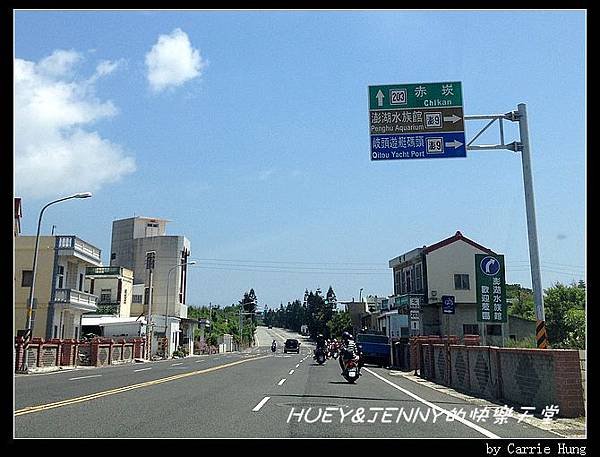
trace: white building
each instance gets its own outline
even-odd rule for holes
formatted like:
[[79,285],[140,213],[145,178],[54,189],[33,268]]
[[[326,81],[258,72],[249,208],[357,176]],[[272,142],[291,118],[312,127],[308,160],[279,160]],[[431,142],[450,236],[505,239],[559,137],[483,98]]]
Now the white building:
[[153,330],[153,354],[157,352],[158,347],[157,340],[166,336],[168,340],[169,356],[180,346],[185,344],[191,354],[193,350],[193,333],[198,324],[187,318],[186,291],[188,266],[184,265],[188,260],[190,253],[190,241],[183,236],[166,235],[166,224],[170,221],[163,219],[137,216],[130,218],[113,221],[111,244],[110,265],[124,267],[133,271],[132,305],[130,315],[134,317],[145,315],[151,306]]
[[[483,344],[502,345],[502,333],[508,338],[513,333],[522,333],[522,322],[518,322],[510,317],[507,324],[482,324],[477,323],[476,276],[474,254],[496,254],[492,250],[467,238],[458,231],[453,236],[431,245],[414,249],[389,261],[389,267],[393,269],[394,287],[394,295],[390,299],[390,310],[409,315],[410,334],[433,335],[456,335],[461,337],[467,334],[475,334],[484,335]],[[441,298],[445,295],[455,296],[455,315],[443,315]],[[511,330],[512,320],[515,327]],[[412,319],[411,314],[417,318]]]
[[82,328],[83,334],[92,333],[96,335],[111,338],[116,338],[120,337],[127,338],[141,337],[145,336],[145,326],[146,322],[144,317],[137,319],[133,317],[123,317],[87,314],[82,317]]

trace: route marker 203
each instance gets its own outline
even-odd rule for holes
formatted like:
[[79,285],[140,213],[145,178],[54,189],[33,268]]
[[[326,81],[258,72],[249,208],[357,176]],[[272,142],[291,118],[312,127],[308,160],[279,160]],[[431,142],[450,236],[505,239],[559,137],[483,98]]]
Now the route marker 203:
[[371,160],[466,157],[466,145],[464,127],[464,118],[462,102],[462,88],[460,82],[401,84],[378,86],[369,86],[370,149]]

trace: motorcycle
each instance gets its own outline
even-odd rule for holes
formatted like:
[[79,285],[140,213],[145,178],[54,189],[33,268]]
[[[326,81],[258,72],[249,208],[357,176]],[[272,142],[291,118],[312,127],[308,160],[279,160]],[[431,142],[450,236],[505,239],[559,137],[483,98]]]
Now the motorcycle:
[[315,350],[315,358],[318,364],[321,365],[325,362],[325,358],[326,358],[324,350],[321,348],[319,348]]
[[337,359],[337,358],[339,355],[339,353],[337,349],[333,349],[332,353],[331,355],[333,359]]
[[348,359],[342,358],[343,369],[342,376],[350,383],[354,383],[361,375],[358,362],[358,358],[352,354],[348,354]]
[[272,352],[276,352],[276,345],[272,344],[274,345],[271,345],[271,350]]

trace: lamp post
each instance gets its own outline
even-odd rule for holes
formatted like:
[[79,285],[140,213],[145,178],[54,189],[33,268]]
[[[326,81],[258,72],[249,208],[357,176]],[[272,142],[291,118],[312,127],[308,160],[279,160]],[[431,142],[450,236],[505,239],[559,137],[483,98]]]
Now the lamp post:
[[[174,266],[169,269],[167,277],[166,300],[165,326],[165,336],[167,338],[167,343],[171,339],[167,337],[168,319],[169,317],[169,290],[170,276],[172,271],[181,266],[186,265],[192,265],[196,264],[196,261],[188,261],[190,262],[181,263]],[[169,353],[168,347],[166,349]]]
[[[45,205],[41,210],[39,215],[37,228],[32,270],[31,286],[29,295],[27,311],[26,328],[28,334],[32,334],[32,315],[34,307],[34,296],[37,261],[37,257],[41,224],[43,214],[46,208],[53,204],[75,198],[88,198],[92,196],[92,192],[83,192],[52,201]],[[26,349],[24,355],[22,369],[23,371],[27,371],[28,367],[28,353]]]

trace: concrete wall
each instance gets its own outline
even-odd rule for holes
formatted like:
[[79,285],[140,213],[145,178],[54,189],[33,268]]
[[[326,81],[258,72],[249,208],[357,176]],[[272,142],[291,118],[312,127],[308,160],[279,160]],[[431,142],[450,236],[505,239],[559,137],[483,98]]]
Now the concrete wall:
[[[37,301],[37,306],[32,337],[46,337],[46,323],[48,315],[48,305],[51,297],[55,251],[55,236],[41,236],[39,240],[35,287],[35,297]],[[22,287],[22,270],[32,270],[35,236],[20,236],[14,239],[14,274],[15,278],[14,303],[15,308],[14,323],[14,337],[17,329],[26,329],[27,304],[30,291],[30,287]]]
[[[462,240],[459,240],[426,254],[427,276],[427,285],[430,300],[441,300],[441,295],[451,295],[455,296],[455,302],[460,303],[476,303],[475,276],[475,265],[474,254],[485,254],[483,250],[478,249]],[[468,274],[469,278],[470,290],[459,290],[455,289],[454,278],[454,274]],[[432,290],[437,291],[437,295],[434,299],[431,295]]]
[[[131,246],[133,254],[133,266],[122,265],[134,271],[134,284],[145,283],[149,287],[149,274],[145,267],[147,251],[156,251],[155,266],[153,273],[153,296],[152,311],[161,314],[165,314],[166,308],[168,271],[174,266],[181,262],[181,254],[184,249],[189,250],[189,242],[183,236],[166,236],[160,237],[139,238],[132,240]],[[181,283],[181,267],[173,270],[170,275],[169,291],[169,314],[179,316],[180,309],[179,304],[179,291]]]
[[421,343],[420,376],[441,384],[448,385],[455,389],[475,396],[505,403],[517,408],[534,406],[538,415],[547,406],[558,405],[560,417],[579,417],[585,414],[584,399],[579,352],[575,350],[553,350],[502,348],[487,346],[476,346],[450,345],[450,379],[446,379],[445,372],[447,360],[444,345]]

